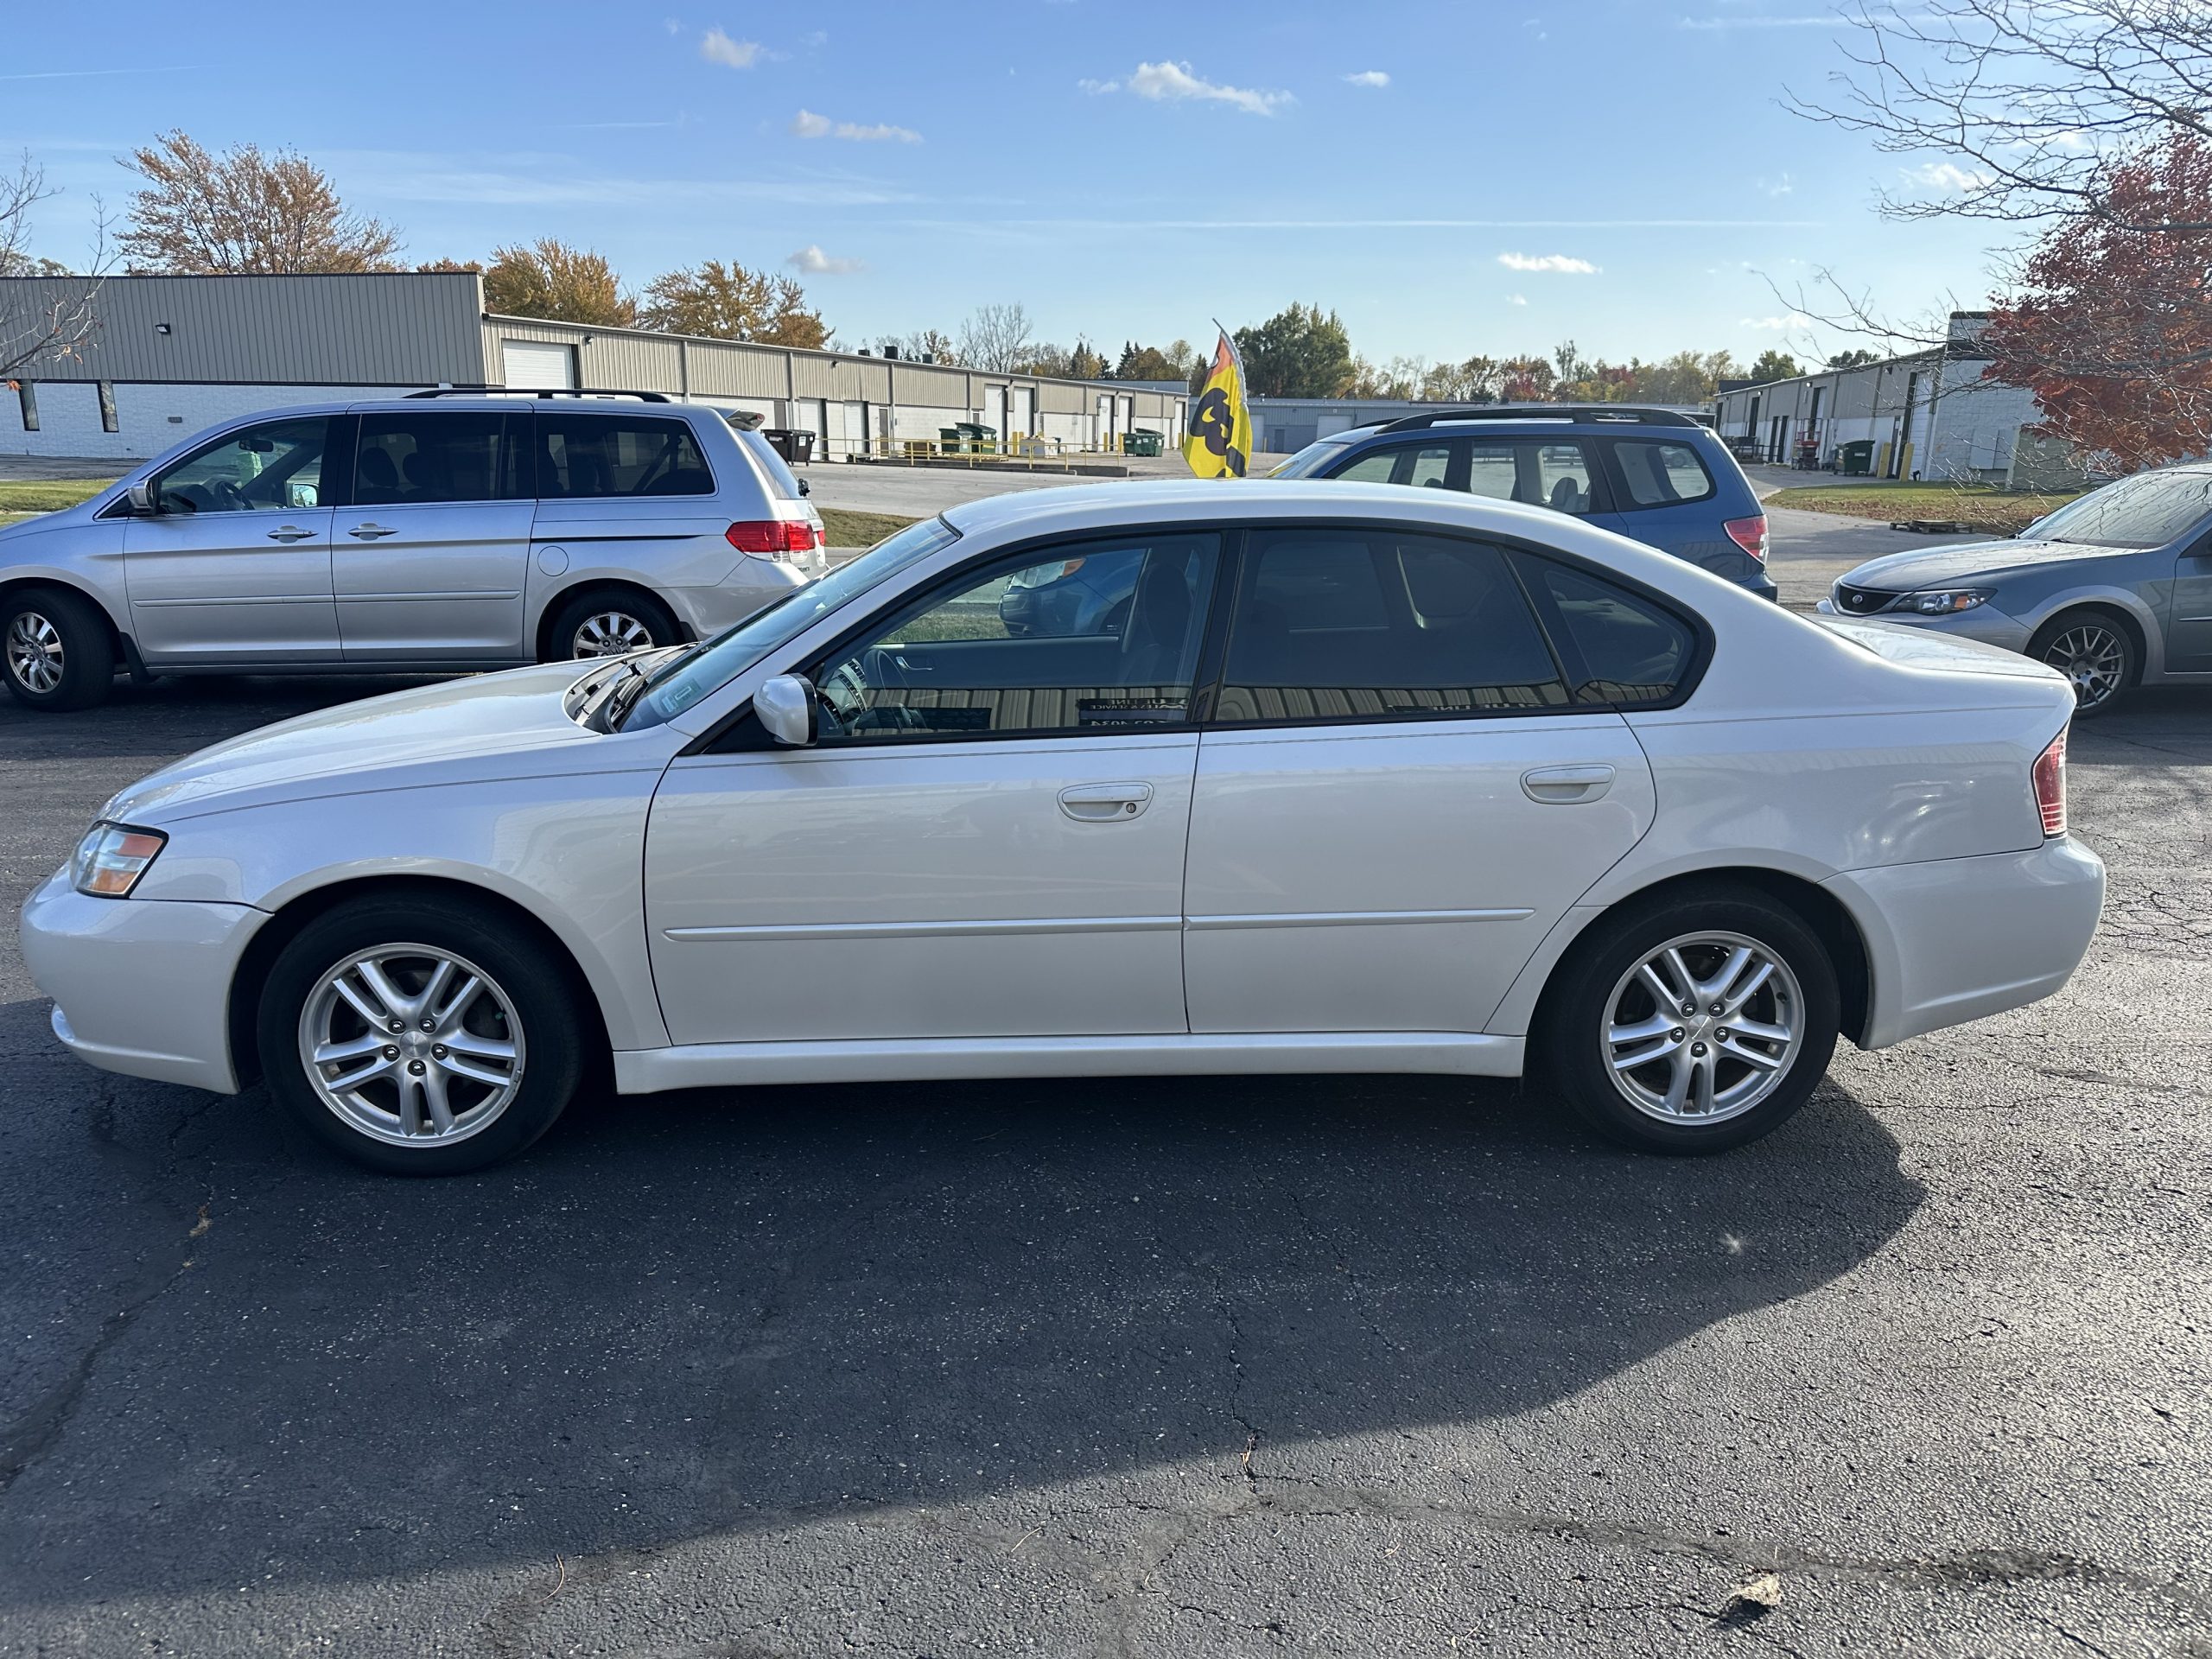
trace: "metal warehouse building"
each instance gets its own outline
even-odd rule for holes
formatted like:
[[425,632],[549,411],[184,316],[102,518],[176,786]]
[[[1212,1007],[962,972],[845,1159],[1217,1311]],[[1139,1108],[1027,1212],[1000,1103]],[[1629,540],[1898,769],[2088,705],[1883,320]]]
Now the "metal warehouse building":
[[[988,372],[928,363],[487,315],[475,272],[353,275],[108,277],[97,290],[97,330],[79,357],[25,366],[0,412],[0,454],[145,458],[213,423],[270,406],[443,386],[537,389],[578,385],[664,392],[683,399],[760,413],[769,426],[806,429],[820,435],[817,453],[838,459],[927,439],[961,422],[982,423],[1004,438],[1044,438],[1071,448],[1111,449],[1135,427],[1181,439],[1187,397],[1160,388]],[[84,278],[0,278],[0,316],[20,322],[84,292]]]
[[1997,482],[2015,488],[2082,481],[2083,469],[2038,428],[2041,416],[2031,391],[1984,377],[1990,359],[1976,341],[1989,316],[1986,312],[1956,312],[1950,315],[1946,344],[1931,350],[1845,370],[1827,371],[1783,381],[1725,386],[1713,403],[1716,429],[1738,451],[1773,463],[1833,465],[1842,446],[1858,441],[1872,441],[1872,474],[1885,479]]

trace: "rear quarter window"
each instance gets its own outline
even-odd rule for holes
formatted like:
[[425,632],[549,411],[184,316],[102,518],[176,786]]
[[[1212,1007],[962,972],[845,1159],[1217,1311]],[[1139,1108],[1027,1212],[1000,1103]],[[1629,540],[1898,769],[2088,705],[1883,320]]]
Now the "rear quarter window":
[[1640,595],[1589,573],[1541,557],[1527,556],[1523,567],[1557,637],[1578,663],[1572,693],[1574,702],[1623,708],[1650,707],[1668,703],[1681,690],[1696,662],[1698,636],[1686,620]]
[[1716,493],[1716,486],[1710,470],[1694,446],[1682,442],[1636,439],[1615,440],[1613,448],[1627,497],[1626,505],[1635,508],[1656,508],[1710,499]]

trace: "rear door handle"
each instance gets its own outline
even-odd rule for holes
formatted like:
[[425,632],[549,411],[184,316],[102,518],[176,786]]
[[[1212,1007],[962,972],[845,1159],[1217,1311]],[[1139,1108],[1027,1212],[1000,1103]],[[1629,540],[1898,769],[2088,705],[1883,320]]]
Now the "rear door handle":
[[1617,773],[1611,765],[1594,764],[1535,769],[1522,774],[1522,788],[1530,800],[1541,804],[1574,804],[1598,800],[1606,793]]
[[314,531],[289,525],[285,525],[268,532],[268,539],[287,543],[312,537]]
[[1142,813],[1154,795],[1152,786],[1145,782],[1098,784],[1072,786],[1060,791],[1058,798],[1063,814],[1078,822],[1106,822],[1135,817]]
[[349,530],[348,535],[359,539],[371,540],[397,533],[397,528],[381,526],[372,522],[365,522]]

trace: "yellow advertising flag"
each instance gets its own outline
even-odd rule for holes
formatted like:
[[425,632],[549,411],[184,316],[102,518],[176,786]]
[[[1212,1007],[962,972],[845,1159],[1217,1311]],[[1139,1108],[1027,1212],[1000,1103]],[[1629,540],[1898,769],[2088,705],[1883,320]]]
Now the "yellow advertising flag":
[[1194,474],[1204,478],[1244,477],[1252,447],[1252,429],[1245,397],[1243,366],[1233,342],[1224,328],[1206,379],[1191,408],[1187,434],[1181,449]]

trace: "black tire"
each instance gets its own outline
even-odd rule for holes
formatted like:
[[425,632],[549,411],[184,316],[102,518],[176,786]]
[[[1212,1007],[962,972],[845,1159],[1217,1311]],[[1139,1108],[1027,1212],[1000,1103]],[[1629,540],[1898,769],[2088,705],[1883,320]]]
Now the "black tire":
[[105,701],[111,689],[117,664],[113,635],[95,602],[67,588],[48,587],[20,589],[0,601],[0,675],[16,700],[36,710],[58,712],[89,709]]
[[[1836,975],[1823,944],[1797,913],[1752,887],[1715,883],[1629,902],[1597,922],[1574,946],[1547,996],[1536,1058],[1573,1110],[1601,1134],[1637,1149],[1675,1154],[1712,1153],[1740,1146],[1770,1133],[1798,1110],[1824,1076],[1837,1039],[1841,1007]],[[1649,1040],[1706,1054],[1717,1103],[1741,1080],[1765,1075],[1745,1059],[1745,1039],[1705,1007],[1688,1015],[1677,1005],[1660,1015],[1652,993],[1628,991],[1624,982],[1671,942],[1698,935],[1733,936],[1767,953],[1782,969],[1738,1015],[1777,1022],[1787,979],[1795,980],[1798,1040],[1764,1094],[1747,1090],[1741,1110],[1703,1122],[1665,1117],[1631,1101],[1626,1090],[1672,1074],[1672,1058],[1632,1072],[1618,1084],[1607,1038],[1617,997],[1644,996],[1653,1007],[1620,1008],[1624,1023],[1660,1017],[1681,1020],[1673,1032]],[[1685,950],[1684,961],[1695,973],[1702,962],[1725,961],[1719,944]],[[1624,1057],[1646,1052],[1642,1046],[1623,1046]]]
[[[548,1130],[570,1103],[584,1071],[587,1057],[576,988],[543,948],[492,906],[463,898],[369,897],[340,905],[309,923],[276,957],[263,991],[257,1021],[257,1051],[270,1090],[323,1143],[353,1161],[385,1173],[426,1176],[455,1174],[486,1167],[519,1154]],[[521,1077],[505,1104],[463,1137],[405,1143],[379,1137],[323,1097],[303,1056],[302,1027],[311,996],[337,1016],[359,1020],[319,992],[325,976],[348,960],[398,944],[448,952],[490,982],[492,999],[504,997],[514,1017],[493,1007],[490,1035],[507,1039],[517,1050]],[[358,1092],[372,1106],[396,1098],[394,1081],[372,1079]],[[482,1087],[463,1079],[454,1084],[453,1103],[489,1097],[462,1093]],[[393,1042],[428,1046],[410,1027]],[[394,977],[394,988],[419,993],[425,987]],[[396,1065],[414,1065],[401,1049]]]
[[636,590],[602,588],[584,590],[562,603],[545,634],[547,644],[543,661],[570,660],[588,655],[618,654],[607,652],[588,653],[580,648],[580,637],[588,625],[603,619],[619,619],[639,635],[629,649],[642,650],[680,643],[683,636],[671,612],[656,598]]
[[2025,654],[2057,670],[2073,682],[2076,696],[2075,718],[2090,720],[2109,712],[2140,679],[2142,656],[2133,632],[2109,612],[2076,609],[2050,619],[2034,635]]

